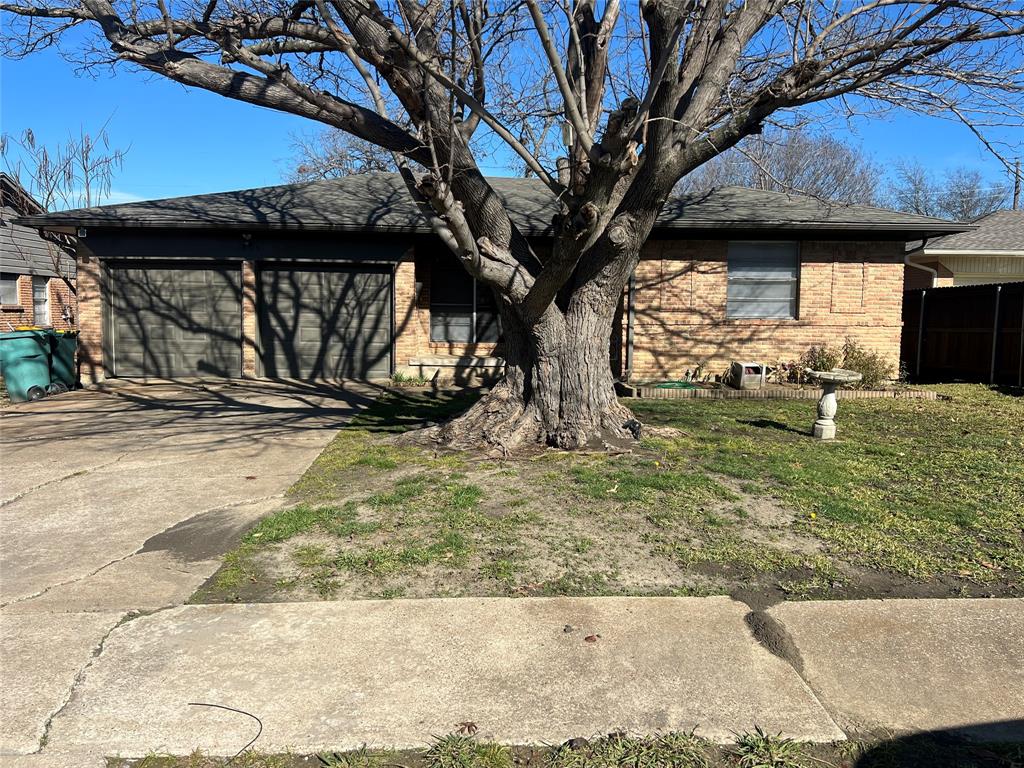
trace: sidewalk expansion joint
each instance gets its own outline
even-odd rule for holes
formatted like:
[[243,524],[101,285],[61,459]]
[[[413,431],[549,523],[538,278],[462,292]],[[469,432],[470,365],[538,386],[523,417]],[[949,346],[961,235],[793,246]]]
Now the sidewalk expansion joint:
[[804,670],[804,662],[799,649],[789,633],[782,624],[764,610],[752,610],[745,615],[744,619],[756,640],[767,650],[774,655],[785,661],[803,678]]

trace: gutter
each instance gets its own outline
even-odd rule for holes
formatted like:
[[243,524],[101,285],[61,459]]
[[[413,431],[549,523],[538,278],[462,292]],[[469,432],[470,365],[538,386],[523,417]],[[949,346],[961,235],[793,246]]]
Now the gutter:
[[930,275],[930,279],[929,288],[934,288],[938,275],[937,270],[911,261],[911,256],[919,251],[923,253],[929,238],[924,238],[920,248],[906,254],[903,261],[906,266],[926,272]]

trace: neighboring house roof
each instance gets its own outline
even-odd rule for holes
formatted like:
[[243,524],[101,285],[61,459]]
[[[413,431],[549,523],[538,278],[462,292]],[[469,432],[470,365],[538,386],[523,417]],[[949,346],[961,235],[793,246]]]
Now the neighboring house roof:
[[[362,174],[337,179],[24,216],[21,223],[69,232],[78,227],[130,227],[246,229],[293,229],[328,231],[430,232],[429,227],[397,174]],[[865,206],[826,203],[808,196],[732,187],[670,200],[657,221],[659,230],[773,230],[780,229],[891,233],[897,236],[929,237],[970,229],[970,225]],[[521,230],[528,235],[550,235],[552,217],[556,211],[555,198],[548,188],[536,179],[494,177],[489,180]]]
[[963,252],[982,255],[1001,254],[1013,254],[1024,255],[1024,210],[1004,210],[989,214],[973,222],[976,226],[975,230],[940,237],[925,243],[924,250],[926,254]]
[[[0,271],[8,273],[75,277],[75,262],[73,256],[64,247],[42,238],[37,228],[16,222],[20,217],[45,215],[43,207],[27,193],[17,180],[5,173],[0,172],[0,249]],[[55,265],[55,258],[60,258],[59,262]]]

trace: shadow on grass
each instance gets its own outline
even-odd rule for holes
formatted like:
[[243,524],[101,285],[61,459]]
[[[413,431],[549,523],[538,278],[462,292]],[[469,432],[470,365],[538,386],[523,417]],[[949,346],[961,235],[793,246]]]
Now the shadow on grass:
[[347,427],[377,433],[390,433],[395,434],[444,423],[467,409],[483,395],[483,389],[464,389],[448,391],[417,390],[399,392],[392,390],[384,394],[349,421]]
[[1021,768],[1024,764],[1024,720],[1008,720],[965,727],[952,730],[930,731],[887,740],[873,745],[859,756],[853,768]]
[[787,432],[803,436],[807,436],[810,434],[808,430],[795,428],[783,423],[774,420],[764,419],[740,419],[738,423],[762,429],[771,429],[779,431]]
[[1001,385],[992,385],[990,387],[991,391],[1007,396],[1014,397],[1024,397],[1024,387],[1019,386]]

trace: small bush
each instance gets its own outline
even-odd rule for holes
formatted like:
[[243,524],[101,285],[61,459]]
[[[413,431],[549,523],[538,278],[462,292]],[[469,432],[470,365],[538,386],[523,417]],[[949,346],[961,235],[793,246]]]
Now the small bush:
[[826,344],[814,345],[801,355],[798,361],[780,364],[777,369],[778,381],[802,384],[808,381],[807,374],[808,370],[827,371],[838,367],[862,373],[862,381],[852,387],[860,389],[878,389],[892,378],[893,368],[881,355],[865,349],[852,338],[847,338],[840,350],[830,347]]
[[842,357],[840,351],[834,349],[825,344],[811,346],[801,357],[799,363],[806,370],[827,371],[832,369],[838,367]]
[[800,356],[798,360],[778,363],[775,375],[778,383],[787,383],[803,384],[808,381],[807,371],[812,370],[822,371],[829,370],[838,366],[841,359],[841,353],[825,344],[812,346]]
[[398,387],[419,387],[426,386],[430,381],[421,375],[406,373],[402,371],[395,371],[391,377],[391,385]]
[[861,382],[854,387],[864,389],[877,389],[892,378],[893,368],[881,355],[867,350],[862,347],[853,339],[847,338],[842,349],[843,363],[842,367],[860,373],[863,377]]

